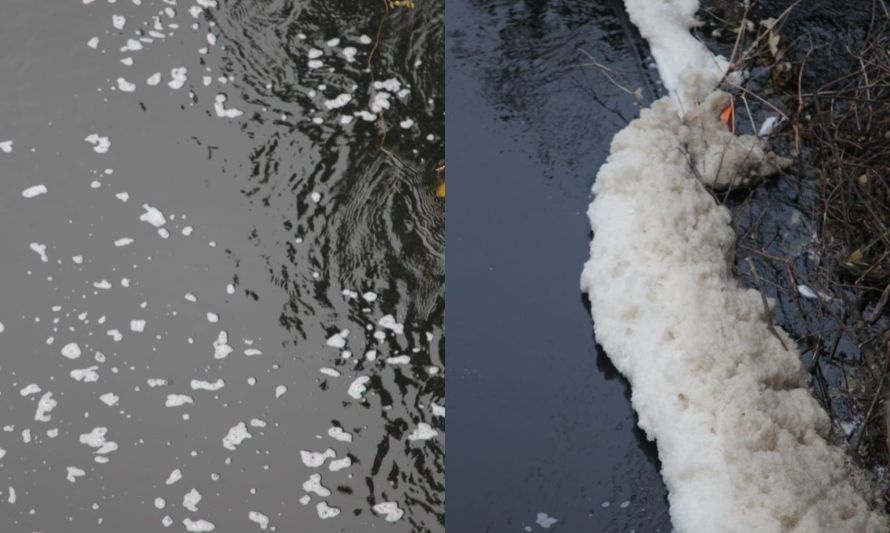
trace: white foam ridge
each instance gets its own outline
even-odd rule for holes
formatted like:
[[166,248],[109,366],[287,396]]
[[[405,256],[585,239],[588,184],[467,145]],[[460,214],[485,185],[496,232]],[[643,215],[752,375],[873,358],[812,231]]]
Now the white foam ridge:
[[731,274],[735,238],[729,210],[717,203],[708,189],[753,183],[788,163],[767,150],[763,140],[753,136],[734,136],[718,118],[731,96],[715,89],[727,66],[690,35],[699,3],[695,0],[624,0],[630,16],[649,43],[670,96],[659,99],[613,138],[609,159],[598,171],[588,214],[594,235],[581,279],[581,289],[589,295],[596,337],[618,370],[629,380],[640,427],[657,443],[674,529],[678,532],[873,532],[890,530],[886,515],[871,505],[870,484],[849,464],[844,450],[828,442],[829,417],[809,392],[797,345],[785,332],[773,330],[759,291],[744,288]]

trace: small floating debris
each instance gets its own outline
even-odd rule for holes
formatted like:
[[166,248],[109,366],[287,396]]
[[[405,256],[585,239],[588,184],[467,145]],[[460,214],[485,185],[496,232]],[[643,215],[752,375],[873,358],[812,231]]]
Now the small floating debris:
[[773,116],[764,120],[758,132],[758,137],[765,137],[770,135],[776,130],[777,126],[781,123],[781,118]]
[[545,513],[539,512],[536,517],[536,522],[541,528],[548,529],[558,522],[558,519],[549,516]]

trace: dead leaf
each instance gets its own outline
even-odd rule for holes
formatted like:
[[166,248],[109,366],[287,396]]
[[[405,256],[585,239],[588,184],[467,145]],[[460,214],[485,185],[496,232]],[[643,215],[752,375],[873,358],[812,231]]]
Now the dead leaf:
[[771,29],[768,39],[768,44],[771,52],[774,57],[778,57],[778,45],[780,40],[780,36],[777,31]]

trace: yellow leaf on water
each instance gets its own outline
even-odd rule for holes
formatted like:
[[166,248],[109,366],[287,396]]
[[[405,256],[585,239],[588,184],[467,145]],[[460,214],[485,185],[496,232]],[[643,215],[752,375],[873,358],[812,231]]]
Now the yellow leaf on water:
[[436,188],[435,193],[436,197],[441,198],[445,198],[446,194],[446,186],[444,182],[441,182]]

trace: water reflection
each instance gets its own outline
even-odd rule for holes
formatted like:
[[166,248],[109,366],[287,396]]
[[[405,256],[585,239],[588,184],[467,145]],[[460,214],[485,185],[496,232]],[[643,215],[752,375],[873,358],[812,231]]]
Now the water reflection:
[[[557,1],[487,2],[469,0],[448,5],[449,145],[455,192],[452,205],[467,206],[458,218],[450,217],[449,266],[449,317],[455,317],[450,340],[467,373],[451,374],[452,414],[450,458],[457,464],[473,466],[449,470],[451,524],[464,529],[543,531],[539,512],[558,520],[553,527],[574,531],[669,531],[666,495],[653,447],[636,428],[627,386],[595,345],[588,313],[579,303],[578,276],[588,253],[589,225],[583,215],[590,200],[589,187],[615,133],[639,112],[634,101],[592,67],[583,67],[585,50],[650,94],[652,85],[639,38],[630,31],[620,2],[584,3]],[[508,444],[480,442],[478,434],[500,435]],[[492,217],[493,206],[507,206]],[[490,146],[475,146],[484,137]],[[484,476],[485,487],[475,482]]]
[[[15,136],[15,149],[0,161],[12,179],[0,198],[3,300],[8,303],[0,310],[0,390],[5,399],[0,440],[4,503],[15,490],[17,504],[0,507],[0,522],[31,531],[155,531],[160,527],[223,531],[258,529],[336,531],[386,526],[396,531],[442,531],[444,527],[444,201],[435,195],[443,159],[443,5],[439,1],[412,9],[339,2],[141,0],[132,2],[76,2],[60,8],[18,2],[0,22],[7,53],[0,62],[9,72],[24,64],[36,66],[3,83],[2,116]],[[50,422],[33,421],[38,395],[18,392],[32,382],[60,400]],[[41,181],[50,191],[39,198],[22,198],[21,191]],[[35,27],[47,27],[59,42],[29,41]],[[111,147],[94,150],[107,135]],[[46,503],[64,501],[64,510]]]
[[[226,47],[218,59],[223,75],[234,79],[232,87],[253,110],[241,127],[252,146],[248,161],[232,161],[238,185],[262,219],[249,235],[264,261],[270,280],[288,293],[279,322],[297,336],[292,343],[297,350],[319,325],[328,336],[349,328],[351,353],[332,360],[332,367],[345,373],[371,375],[368,387],[380,400],[363,405],[377,413],[366,418],[366,424],[384,424],[373,457],[362,458],[366,487],[352,487],[371,502],[401,500],[410,511],[407,517],[414,530],[433,530],[444,525],[443,438],[431,440],[421,447],[406,437],[422,422],[442,432],[445,419],[432,415],[431,404],[444,405],[444,363],[442,329],[444,293],[444,203],[434,195],[443,159],[443,4],[436,2],[409,9],[348,2],[240,2],[222,5],[212,13]],[[350,294],[377,294],[374,305],[397,316],[404,323],[405,337],[389,336],[382,343],[369,317],[370,302]],[[404,365],[362,355],[373,349],[395,358],[408,353],[410,362]],[[360,349],[352,345],[364,333]],[[319,383],[321,390],[331,386],[326,380]]]

